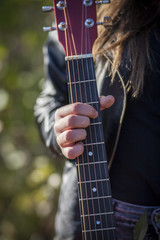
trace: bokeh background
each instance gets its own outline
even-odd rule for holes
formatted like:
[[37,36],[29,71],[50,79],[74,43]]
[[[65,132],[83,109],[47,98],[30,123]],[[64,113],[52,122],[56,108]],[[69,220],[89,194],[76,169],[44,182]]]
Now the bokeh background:
[[0,3],[0,240],[49,240],[54,239],[54,221],[61,178],[61,174],[64,161],[53,157],[45,148],[40,138],[33,114],[33,109],[36,99],[39,94],[44,78],[44,72],[42,48],[47,38],[47,34],[42,31],[42,27],[51,25],[53,18],[53,13],[42,13],[40,8],[44,5],[52,5],[52,0],[1,0]]

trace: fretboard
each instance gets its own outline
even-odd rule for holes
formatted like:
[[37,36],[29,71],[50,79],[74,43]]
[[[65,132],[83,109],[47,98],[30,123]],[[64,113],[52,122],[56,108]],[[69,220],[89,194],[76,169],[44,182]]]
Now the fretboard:
[[80,209],[80,214],[81,218],[83,239],[88,240],[93,239],[99,239],[112,240],[116,239],[115,234],[114,215],[113,213],[111,192],[105,147],[101,117],[97,89],[94,67],[93,59],[91,55],[86,56],[84,57],[76,57],[67,59],[67,74],[68,84],[69,102],[71,103],[80,102],[87,103],[93,106],[99,113],[97,119],[91,119],[91,125],[86,129],[87,133],[87,138],[83,141],[84,147],[84,153],[75,160],[76,164],[78,180],[78,186]]

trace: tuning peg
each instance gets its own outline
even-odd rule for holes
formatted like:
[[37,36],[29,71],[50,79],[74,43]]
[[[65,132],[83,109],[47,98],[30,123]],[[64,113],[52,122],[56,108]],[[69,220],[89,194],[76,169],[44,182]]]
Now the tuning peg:
[[110,0],[104,0],[106,1],[101,0],[99,1],[94,2],[98,5],[102,4],[106,4],[110,3]]
[[103,25],[105,27],[112,27],[112,20],[110,16],[106,16],[108,17],[104,17],[104,21],[102,22],[97,22],[97,25]]
[[54,9],[54,7],[52,6],[43,6],[42,9],[43,12],[52,12]]
[[43,27],[43,31],[46,32],[48,32],[53,31],[58,29],[55,27]]

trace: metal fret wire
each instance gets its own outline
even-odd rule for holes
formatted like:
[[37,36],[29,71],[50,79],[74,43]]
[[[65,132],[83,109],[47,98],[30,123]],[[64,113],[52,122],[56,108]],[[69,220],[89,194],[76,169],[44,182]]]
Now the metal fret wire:
[[[65,20],[68,26],[70,26],[71,29],[71,22],[70,24],[69,13],[68,16],[69,23],[67,20],[66,14],[64,9]],[[71,99],[72,104],[73,102],[73,97],[71,83],[70,85],[70,89]],[[81,183],[80,185],[80,190],[78,187],[78,191],[80,191],[79,196],[79,198],[81,194],[81,198],[83,197],[82,194]],[[80,170],[78,165],[78,168],[77,168],[80,181],[81,181]],[[70,42],[70,49],[72,53],[71,43],[71,40],[69,35],[68,33],[68,37]],[[85,230],[86,228],[85,223],[85,219],[83,216],[83,224]],[[80,208],[80,211],[82,206],[82,212],[84,212],[84,210],[83,201]],[[69,61],[67,61],[68,69],[68,73],[69,71],[70,72],[70,68],[69,65]],[[73,36],[72,34],[72,40],[73,46],[75,46]],[[86,231],[85,233],[85,239],[87,240]],[[88,214],[89,212],[89,208],[87,203]],[[71,78],[67,79],[71,82]],[[72,65],[73,67],[73,63],[74,63],[72,59]],[[89,226],[90,224],[90,217],[89,219]],[[87,196],[87,191],[85,187],[86,193]],[[65,39],[67,39],[67,36],[65,36]],[[77,162],[79,159],[80,158],[77,158]],[[65,33],[66,35],[66,30]],[[67,42],[66,45],[67,47]],[[76,53],[76,48],[75,51]],[[75,82],[75,77],[74,80]],[[92,240],[92,235],[91,238]],[[70,73],[69,74],[70,77]],[[68,53],[67,54],[68,56]],[[77,96],[76,97],[77,99]]]

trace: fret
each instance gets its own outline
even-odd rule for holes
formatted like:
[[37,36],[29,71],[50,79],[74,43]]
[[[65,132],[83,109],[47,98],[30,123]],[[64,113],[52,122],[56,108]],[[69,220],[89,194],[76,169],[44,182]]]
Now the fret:
[[[98,118],[90,119],[90,125],[96,125],[97,122],[97,125],[100,125],[100,128],[103,129],[102,124],[102,123],[101,114],[100,116],[96,117]],[[100,112],[99,108],[99,104],[93,104],[95,105],[90,105],[92,106],[97,110],[98,114],[100,114],[99,110]]]
[[[89,79],[97,79],[95,78],[94,65],[92,57],[87,59],[76,59],[69,61],[66,63],[68,67],[67,72],[67,74],[69,82],[74,82]],[[70,76],[70,80],[69,78]]]
[[98,99],[99,101],[99,99],[96,93],[96,81],[90,81],[86,82],[82,80],[82,81],[79,79],[76,81],[74,78],[72,82],[70,79],[70,82],[68,84],[68,91],[73,93],[71,95],[69,92],[69,98],[70,102],[83,102],[85,103],[92,102],[90,103],[95,102],[99,104]]
[[104,142],[95,142],[97,143],[92,143],[84,144],[84,146],[97,145],[104,144]]
[[90,123],[90,125],[101,125],[103,123],[101,122],[94,122]]
[[88,165],[101,164],[106,163],[106,161],[100,161],[98,162],[92,162],[84,163],[78,164],[80,163],[74,165],[78,166],[83,166]]
[[95,183],[93,182],[97,183],[96,182],[109,181],[109,177],[108,179],[100,179],[89,181],[78,182],[78,184],[81,183],[81,184],[86,183],[93,183],[91,182]]
[[[112,198],[110,197],[108,198],[93,199],[95,200],[91,199],[83,200],[83,211],[80,212],[84,214],[82,215],[93,214],[97,214],[105,212],[112,212],[113,210],[112,202]],[[80,202],[80,207],[82,211],[82,201],[78,201]]]
[[95,104],[99,104],[99,102],[97,101],[93,101],[95,102],[85,102],[90,105]]
[[87,135],[86,140],[83,140],[84,146],[93,145],[95,145],[104,144],[104,140],[103,135],[102,126],[100,125],[91,125],[87,128],[86,129]]
[[91,200],[100,199],[111,198],[111,196],[102,196],[104,197],[97,196],[99,197],[87,198],[79,199],[79,201],[83,201],[88,200],[86,201]]
[[81,181],[88,181],[95,180],[101,178],[99,179],[104,179],[109,178],[108,170],[107,165],[106,163],[101,163],[103,164],[98,164],[96,167],[93,163],[92,165],[78,166],[78,172],[81,176]]
[[85,215],[81,215],[81,217],[87,217],[94,216],[107,215],[111,215],[115,213],[113,212],[106,212],[104,213],[93,214]]
[[[87,231],[92,231],[96,230],[99,231],[99,229],[104,230],[108,230],[115,229],[114,224],[113,213],[112,215],[106,214],[108,215],[96,215],[84,217],[84,215],[82,218],[85,224],[85,226],[83,226],[82,231],[89,232]],[[111,238],[110,240],[112,240]]]
[[72,82],[68,82],[67,84],[78,84],[85,83],[96,82],[96,79],[87,79],[89,80],[84,80]]
[[111,229],[110,231],[108,230],[104,230],[104,229],[100,231],[95,231],[89,232],[91,231],[85,232],[83,232],[82,235],[83,239],[91,239],[91,235],[92,237],[93,240],[97,239],[100,240],[98,239],[112,240],[116,240],[116,238],[115,229]]
[[78,187],[80,189],[81,189],[82,194],[81,198],[85,199],[92,198],[100,197],[111,196],[111,189],[109,179],[105,180],[107,179],[102,180],[100,181],[94,181],[80,182],[79,180]]
[[113,227],[110,227],[112,228],[106,228],[100,229],[96,229],[81,231],[84,232],[88,232],[92,231],[90,232],[95,231],[102,231],[106,230],[104,231],[108,230],[107,231],[111,230],[115,230],[117,228]]
[[105,150],[105,144],[101,144],[97,145],[92,145],[84,146],[84,150],[83,155],[79,156],[78,161],[77,159],[78,164],[84,164],[90,162],[90,163],[95,162],[95,163],[98,162],[106,162],[104,163],[108,162],[105,160],[107,160]]

